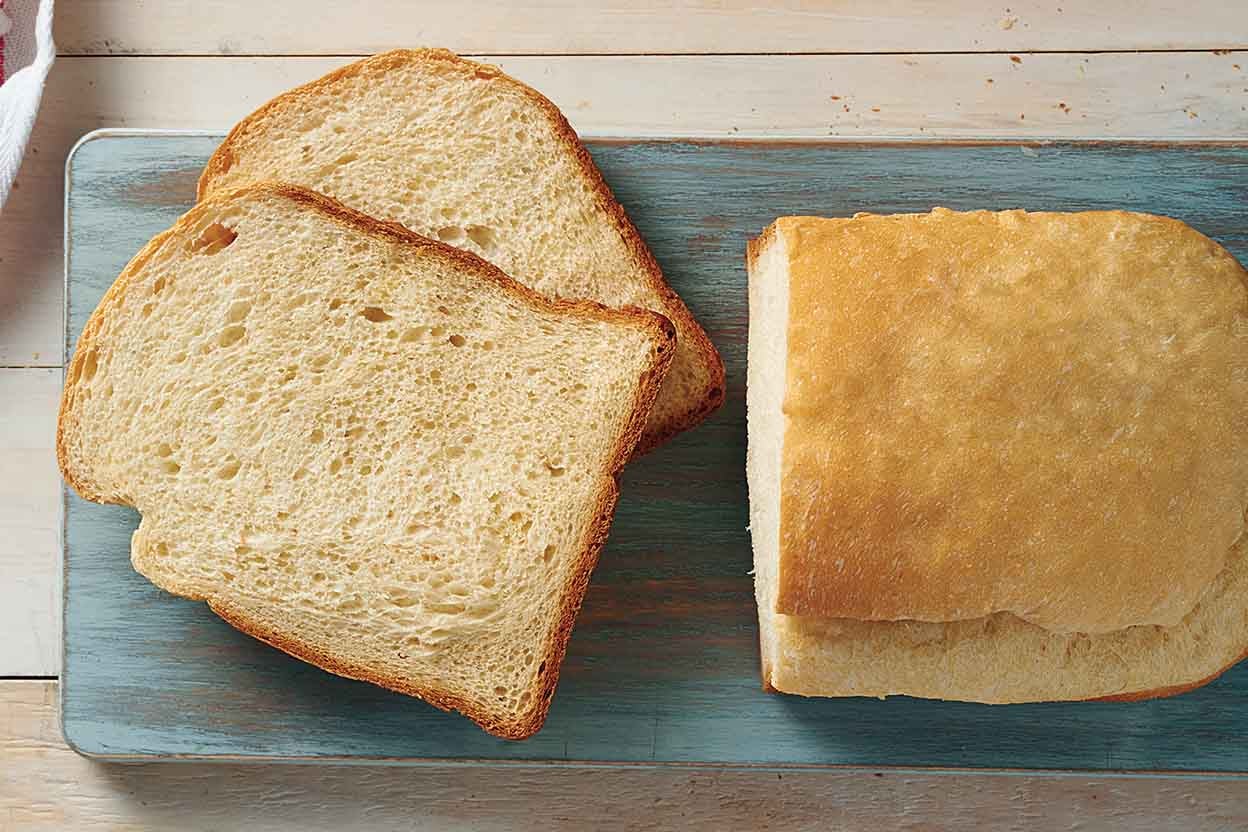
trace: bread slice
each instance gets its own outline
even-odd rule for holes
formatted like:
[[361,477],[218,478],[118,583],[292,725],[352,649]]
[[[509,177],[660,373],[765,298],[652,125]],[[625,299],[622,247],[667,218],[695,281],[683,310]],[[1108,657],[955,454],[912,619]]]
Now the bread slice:
[[477,257],[365,216],[318,194],[287,185],[259,184],[203,201],[145,247],[124,270],[87,323],[68,371],[56,440],[64,478],[87,499],[133,506],[143,514],[131,546],[134,568],[167,591],[203,601],[235,627],[329,671],[419,697],[440,708],[459,710],[499,737],[524,738],[539,729],[546,715],[567,640],[617,501],[616,475],[634,447],[676,345],[671,324],[649,311],[543,298]]
[[907,695],[992,702],[1155,696],[1187,689],[1218,674],[1248,651],[1248,562],[1243,535],[1248,467],[1248,273],[1219,245],[1175,220],[1129,213],[950,212],[939,208],[930,214],[844,219],[782,218],[749,246],[748,472],[764,684],[777,690],[808,695]]
[[494,67],[458,58],[447,50],[394,50],[357,62],[275,98],[238,124],[211,158],[198,185],[200,197],[260,179],[284,180],[333,196],[353,208],[476,253],[538,291],[551,296],[592,299],[611,306],[634,305],[658,311],[672,321],[679,335],[677,353],[639,444],[640,453],[699,423],[724,400],[724,366],[709,338],[665,280],[655,260],[564,117],[548,99]]

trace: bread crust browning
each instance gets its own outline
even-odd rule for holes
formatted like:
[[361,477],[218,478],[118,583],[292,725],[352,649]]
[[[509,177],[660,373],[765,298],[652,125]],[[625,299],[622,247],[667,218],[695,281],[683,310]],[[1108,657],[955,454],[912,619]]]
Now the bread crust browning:
[[[989,703],[1060,701],[1137,701],[1177,695],[1206,685],[1248,656],[1244,635],[1245,543],[1241,536],[1224,549],[1215,541],[1206,554],[1226,556],[1211,579],[1185,574],[1156,583],[1169,594],[1179,579],[1198,585],[1197,597],[1176,622],[1128,621],[1117,628],[1090,629],[1066,615],[1053,626],[1031,621],[1011,607],[992,607],[983,618],[939,609],[933,617],[905,614],[878,616],[858,611],[795,610],[784,602],[760,605],[760,666],[763,691],[830,696],[908,696]],[[1188,344],[1187,351],[1210,350],[1209,341],[1224,338],[1207,389],[1222,390],[1241,383],[1247,359],[1239,342],[1227,342],[1226,334],[1241,338],[1248,319],[1243,313],[1248,274],[1224,248],[1176,220],[1124,212],[1092,212],[1071,218],[1079,229],[1062,228],[1061,217],[1014,212],[974,212],[971,219],[1015,225],[1048,223],[1049,237],[1035,243],[1074,261],[1072,267],[1046,260],[1004,264],[997,274],[1023,283],[1045,268],[1068,276],[1078,291],[1081,277],[1106,281],[1114,272],[1087,268],[1089,242],[1102,232],[1109,258],[1125,246],[1135,267],[1119,294],[1093,294],[1107,315],[1167,322],[1162,343]],[[777,234],[819,237],[825,225],[896,223],[952,218],[952,212],[940,210],[907,218],[864,215],[848,220],[790,217],[777,219],[747,246],[746,261],[752,271]],[[930,281],[954,284],[927,306],[938,307],[956,293],[957,281],[912,251],[925,245],[941,246],[954,237],[895,247],[902,269],[866,247],[851,269],[880,283],[902,279],[915,260],[925,264]],[[1207,424],[1220,417],[1225,428],[1214,438],[1233,437],[1226,453],[1228,479],[1242,473],[1240,408],[1222,399],[1204,397],[1190,413]],[[1150,265],[1155,279],[1160,272],[1159,303],[1133,306],[1131,294]],[[808,396],[785,401],[787,416],[826,412]],[[829,498],[843,509],[848,503],[845,481],[851,474],[826,480]],[[907,388],[890,402],[902,419],[911,396],[922,402],[923,389]],[[1208,340],[1185,335],[1184,320],[1203,313]],[[1241,490],[1222,496],[1230,520],[1242,520]],[[912,308],[899,306],[874,320],[923,320]],[[820,575],[801,571],[788,575],[808,594]],[[1147,390],[1149,362],[1143,359],[1128,378]],[[845,549],[824,544],[822,556],[839,570]],[[825,445],[860,435],[853,427],[821,436]],[[880,545],[871,554],[886,561],[902,545]],[[816,375],[789,370],[788,385],[807,383]],[[850,565],[843,580],[874,584],[869,579]],[[803,489],[782,477],[781,500]],[[810,533],[795,535],[791,543],[814,551]],[[855,292],[843,292],[845,305],[876,288],[874,284]],[[851,243],[827,247],[847,258],[857,253]],[[1208,293],[1220,303],[1194,304],[1190,295]],[[828,350],[829,366],[843,372],[839,354]],[[899,525],[885,522],[883,540],[894,534]],[[931,593],[929,578],[914,591]],[[914,445],[897,445],[914,458]],[[1210,476],[1196,481],[1208,489]],[[822,332],[834,330],[825,320]]]
[[653,346],[651,364],[642,372],[629,416],[602,471],[595,496],[596,508],[582,540],[582,548],[562,591],[558,623],[549,636],[530,709],[520,721],[501,718],[485,703],[469,700],[434,686],[416,685],[337,658],[317,647],[276,631],[227,598],[201,596],[173,587],[176,594],[207,602],[211,610],[236,629],[336,675],[362,680],[421,699],[443,710],[457,710],[493,735],[509,739],[525,739],[541,728],[547,714],[570,633],[600,551],[606,540],[618,496],[618,476],[634,449],[675,351],[675,331],[672,323],[658,313],[635,307],[611,308],[593,301],[549,298],[516,281],[476,255],[421,236],[399,224],[370,217],[328,197],[297,186],[266,181],[208,197],[182,216],[170,229],[157,235],[132,259],[106,293],[85,326],[67,372],[58,420],[56,444],[58,464],[65,481],[87,500],[131,505],[127,497],[107,491],[75,468],[68,449],[68,437],[77,425],[75,408],[82,363],[94,347],[110,308],[125,294],[128,284],[166,244],[189,233],[201,220],[237,199],[270,196],[303,205],[334,221],[374,237],[381,237],[416,250],[432,249],[481,280],[492,282],[537,310],[638,327],[648,332]]
[[707,379],[699,399],[687,403],[686,409],[671,421],[658,425],[648,424],[632,454],[637,457],[659,446],[678,434],[696,426],[722,405],[725,395],[725,368],[716,348],[677,293],[668,285],[654,256],[615,197],[583,144],[561,111],[541,93],[493,66],[467,60],[446,49],[396,49],[357,61],[275,97],[236,124],[208,162],[198,182],[197,195],[203,201],[217,186],[217,180],[224,176],[237,160],[239,149],[247,144],[250,132],[268,116],[289,107],[297,108],[302,100],[334,87],[339,80],[384,72],[409,64],[442,63],[470,72],[474,78],[505,83],[527,98],[546,118],[564,149],[573,155],[582,174],[591,187],[598,208],[607,216],[634,259],[637,270],[644,275],[647,285],[663,299],[662,314],[676,324],[682,347],[692,350]]
[[1136,626],[1098,636],[1053,633],[1006,613],[968,622],[870,622],[847,619],[795,619],[783,616],[768,623],[779,630],[780,655],[768,655],[763,642],[764,689],[805,695],[885,697],[899,695],[994,704],[1053,701],[1135,701],[1173,696],[1206,685],[1248,656],[1244,597],[1248,587],[1248,539],[1235,546],[1230,562],[1184,620],[1174,627]]
[[746,247],[746,254],[747,272],[755,272],[757,259],[774,243],[780,224],[787,218],[778,218],[763,229],[756,238],[748,239]]
[[[1107,703],[1144,701],[1178,696],[1200,688],[1216,680],[1248,657],[1248,646],[1243,651],[1218,669],[1193,681],[1150,688],[1143,688],[1106,695],[1065,698],[1042,696],[1012,700],[1008,702],[993,702],[987,704],[1023,704],[1037,702],[1102,702]],[[815,694],[804,694],[783,690],[774,685],[772,667],[764,652],[761,659],[761,689],[766,693],[775,694],[840,697],[861,694],[834,692]],[[979,701],[972,698],[954,697],[945,701]],[[910,696],[906,691],[899,691],[886,696]]]
[[1211,674],[1193,682],[1155,688],[1153,689],[1122,693],[1081,700],[1091,702],[1132,702],[1171,697],[1186,693],[1204,686],[1216,680],[1248,656],[1248,647],[1239,656],[1223,667]]
[[[953,212],[938,208],[929,214],[846,219],[786,218],[777,223],[789,245],[791,280],[782,520],[778,613],[808,617],[952,622],[1008,611],[1053,631],[1110,632],[1134,624],[1176,624],[1224,564],[1226,553],[1243,529],[1248,352],[1239,332],[1248,326],[1248,274],[1218,245],[1179,221],[1125,212]],[[1118,554],[1105,560],[1085,556],[1104,549]]]

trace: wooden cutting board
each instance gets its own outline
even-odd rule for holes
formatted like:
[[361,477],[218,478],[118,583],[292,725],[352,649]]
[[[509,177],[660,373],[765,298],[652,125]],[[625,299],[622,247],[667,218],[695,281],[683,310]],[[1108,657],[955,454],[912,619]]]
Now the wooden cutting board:
[[[1248,262],[1248,145],[1001,144],[796,144],[617,141],[591,143],[590,150],[678,291],[714,339],[728,367],[728,402],[709,422],[627,468],[614,527],[579,617],[547,727],[522,744],[490,738],[465,719],[368,685],[331,676],[234,631],[202,605],[162,593],[130,569],[128,552],[136,513],[65,497],[64,732],[81,753],[127,759],[198,757],[265,760],[502,761],[656,764],[872,766],[1248,773],[1248,662],[1194,693],[1152,702],[986,706],[913,700],[812,700],[764,693],[760,688],[747,516],[744,391],[747,321],[744,243],[777,215],[921,211],[931,207],[1052,209],[1124,208],[1166,214],[1186,220]],[[67,177],[67,352],[115,275],[150,236],[164,229],[193,202],[195,180],[220,136],[116,131],[93,134],[70,155]]]

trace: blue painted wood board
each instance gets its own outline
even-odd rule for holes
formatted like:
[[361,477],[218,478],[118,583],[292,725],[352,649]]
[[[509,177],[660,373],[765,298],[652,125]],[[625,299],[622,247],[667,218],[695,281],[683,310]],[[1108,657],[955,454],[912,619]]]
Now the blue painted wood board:
[[[419,701],[324,673],[232,630],[201,604],[166,595],[131,570],[128,558],[135,513],[65,497],[64,732],[73,746],[88,754],[137,759],[183,757],[501,761],[574,761],[639,764],[814,765],[1204,772],[1248,772],[1248,662],[1194,693],[1150,702],[986,706],[898,698],[821,700],[767,694],[760,690],[744,476],[745,242],[777,215],[915,211],[931,208],[1136,209],[1183,218],[1248,262],[1248,147],[1177,145],[710,144],[638,141],[591,144],[591,152],[679,292],[715,340],[728,366],[728,403],[707,423],[626,469],[618,515],[574,633],[549,721],[541,734],[521,744],[492,739],[462,717],[439,712]],[[67,211],[68,350],[106,287],[132,255],[192,203],[196,176],[220,137],[195,135],[100,134],[80,145],[69,161]]]

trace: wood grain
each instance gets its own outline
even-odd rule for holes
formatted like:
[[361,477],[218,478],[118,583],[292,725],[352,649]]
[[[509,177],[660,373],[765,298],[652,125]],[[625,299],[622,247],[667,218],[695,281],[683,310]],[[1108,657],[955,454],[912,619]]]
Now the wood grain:
[[741,0],[694,0],[675,4],[651,0],[557,0],[517,2],[478,0],[449,4],[415,4],[399,0],[370,1],[364,14],[353,4],[317,4],[313,12],[303,0],[199,2],[185,0],[145,3],[140,0],[60,0],[55,36],[63,54],[366,54],[402,45],[438,45],[468,53],[805,53],[1051,51],[1233,48],[1248,45],[1248,18],[1234,1],[1197,0],[1181,7],[1165,0],[1054,3],[1043,0],[1019,0],[988,4],[965,0],[861,0],[809,2],[790,0],[762,5]]
[[[1153,211],[1185,219],[1248,261],[1248,232],[1241,213],[1248,187],[1248,146],[813,144],[800,145],[601,141],[589,149],[676,288],[716,342],[729,370],[728,402],[708,423],[626,469],[616,521],[575,632],[548,725],[536,738],[519,744],[493,740],[464,720],[376,688],[328,676],[232,631],[200,605],[163,595],[131,570],[127,557],[134,512],[68,500],[64,724],[69,739],[86,752],[116,757],[187,755],[308,758],[467,759],[1036,768],[1248,772],[1248,663],[1191,695],[1149,702],[995,707],[910,700],[812,700],[764,694],[760,691],[744,485],[745,241],[778,214],[900,212],[944,206],[1065,210],[1114,207]],[[196,174],[215,143],[213,137],[102,136],[80,146],[70,168],[69,322],[74,334],[125,261],[146,238],[165,227],[191,201]]]
[[0,635],[0,672],[5,675],[50,676],[59,672],[59,648],[60,548],[57,507],[61,488],[52,448],[61,377],[59,369],[0,370]]
[[[1028,55],[942,55],[655,57],[526,57],[499,59],[505,69],[539,88],[563,108],[577,129],[586,135],[799,138],[957,138],[976,137],[1209,139],[1248,136],[1248,54],[1168,53]],[[86,131],[104,126],[224,129],[271,96],[343,63],[343,58],[67,58],[54,66],[31,147],[0,227],[0,366],[54,366],[59,362],[62,258],[61,250],[63,162],[71,145]],[[146,4],[142,16],[117,13],[127,29],[163,14],[161,4]],[[58,10],[61,24],[75,17],[63,4]],[[215,5],[205,5],[196,15],[219,15]],[[1211,31],[1229,31],[1206,22]]]
[[1186,832],[1217,832],[1248,827],[1248,780],[915,774],[886,771],[754,771],[690,769],[567,769],[496,767],[409,770],[372,766],[246,766],[192,763],[172,765],[101,765],[76,756],[64,745],[58,725],[55,682],[0,682],[0,828],[12,832],[166,829],[205,832],[227,829],[330,830],[367,828],[371,830],[638,830],[813,829],[860,830],[901,829],[925,832],[1182,829]]

